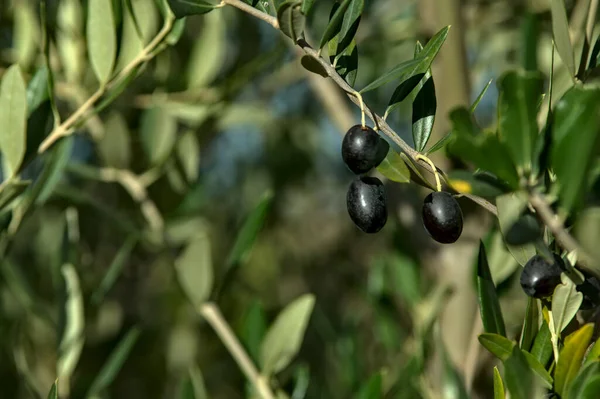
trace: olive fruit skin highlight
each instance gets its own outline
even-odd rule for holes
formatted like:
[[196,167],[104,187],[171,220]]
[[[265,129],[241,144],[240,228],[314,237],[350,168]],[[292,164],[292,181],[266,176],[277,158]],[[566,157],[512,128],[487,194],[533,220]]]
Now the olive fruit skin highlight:
[[385,192],[383,183],[377,178],[373,177],[358,177],[350,185],[347,194],[347,209],[350,217],[353,222],[361,231],[371,234],[376,233],[382,229],[388,220],[387,208]]
[[552,295],[556,286],[561,283],[561,279],[562,267],[564,263],[561,257],[557,254],[553,254],[554,262],[549,261],[541,255],[536,255],[529,259],[523,268],[520,278],[520,283],[522,288],[526,295],[535,298],[545,298]]
[[432,238],[439,243],[448,244],[456,242],[462,233],[463,227],[463,215],[460,206],[454,197],[449,193],[440,191],[430,193],[425,199],[422,210],[422,216],[424,227]]
[[347,166],[354,174],[358,175],[366,173],[380,164],[386,156],[389,149],[389,144],[374,131],[371,127],[359,125],[355,125],[349,129],[344,137],[342,144],[342,157],[344,162]]

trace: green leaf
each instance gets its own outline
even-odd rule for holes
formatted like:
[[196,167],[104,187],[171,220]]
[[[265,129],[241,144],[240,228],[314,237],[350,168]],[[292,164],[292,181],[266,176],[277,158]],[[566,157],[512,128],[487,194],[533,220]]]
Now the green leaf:
[[121,274],[127,261],[129,260],[130,255],[134,248],[137,242],[137,238],[131,235],[123,244],[119,249],[108,268],[103,278],[91,297],[91,303],[97,305],[101,304],[106,294],[114,285],[117,279]]
[[309,12],[313,5],[315,1],[316,0],[302,0],[301,12],[306,16]]
[[542,239],[543,231],[542,227],[536,217],[530,213],[525,213],[516,220],[508,229],[505,235],[505,238],[507,245],[519,246],[520,245],[526,245],[531,243],[535,244],[538,240]]
[[469,111],[463,107],[454,109],[450,114],[453,129],[456,133],[452,139],[448,144],[448,150],[453,154],[461,156],[464,160],[472,162],[476,166],[484,170],[491,172],[506,182],[511,187],[518,187],[518,175],[514,165],[510,160],[509,152],[505,146],[498,139],[494,134],[486,132],[481,132],[475,124]]
[[64,299],[64,306],[61,310],[61,319],[65,321],[58,350],[57,373],[58,377],[69,379],[72,375],[79,360],[84,344],[85,335],[84,330],[85,319],[84,314],[84,305],[78,276],[74,266],[70,264],[66,264],[61,267],[61,272],[64,279],[65,288]]
[[209,238],[206,232],[199,232],[188,244],[185,249],[175,262],[175,268],[179,282],[192,305],[197,308],[201,306],[210,296],[213,284],[213,271],[212,258]]
[[336,55],[345,50],[349,44],[353,42],[359,25],[364,6],[364,0],[351,0],[349,5],[345,13],[339,34],[338,35],[338,42],[336,51]]
[[311,56],[307,55],[301,56],[301,65],[307,70],[313,73],[320,75],[325,78],[328,77],[328,74],[324,67],[315,59]]
[[553,140],[551,152],[551,160],[553,169],[557,177],[560,190],[560,204],[565,210],[570,212],[581,204],[586,188],[586,184],[599,140],[600,126],[600,89],[587,89],[576,86],[566,92],[555,107],[554,114],[554,122],[552,132]]
[[342,26],[344,15],[351,1],[352,0],[343,0],[341,4],[336,2],[333,7],[337,9],[335,11],[329,20],[329,22],[321,38],[319,45],[319,49],[321,49],[332,39],[339,33]]
[[521,333],[520,344],[520,348],[524,350],[529,351],[533,344],[535,338],[538,332],[539,316],[538,304],[537,299],[529,297],[527,306],[526,311],[525,319],[523,325]]
[[587,364],[593,361],[600,360],[600,340],[596,340],[592,347],[586,356],[585,363],[586,364]]
[[477,107],[491,84],[493,79],[490,79],[479,94],[476,99],[470,107],[469,109],[471,113],[474,113]]
[[183,18],[190,15],[198,15],[207,13],[218,7],[218,6],[207,1],[199,0],[167,0],[169,6],[171,10],[177,19]]
[[43,66],[37,69],[37,70],[29,82],[26,90],[27,116],[28,117],[43,103],[49,99],[50,94],[48,88],[48,81],[49,77],[47,66]]
[[453,189],[459,193],[466,194],[472,194],[483,197],[490,198],[495,198],[505,193],[508,190],[492,178],[492,176],[481,173],[475,173],[464,170],[453,170],[448,173],[448,182]]
[[563,331],[575,316],[583,300],[583,294],[577,291],[575,284],[563,274],[561,275],[562,283],[555,288],[552,298],[552,303],[551,308],[555,330],[555,334],[558,335]]
[[31,183],[30,181],[22,181],[16,180],[10,179],[12,180],[6,180],[0,187],[0,211],[2,211],[7,207],[12,204],[14,200],[18,198],[28,188]]
[[434,153],[446,147],[450,140],[453,136],[451,131],[447,133],[439,140],[428,150],[426,151],[426,155],[429,155]]
[[414,99],[412,109],[412,129],[415,148],[418,152],[422,152],[426,146],[433,128],[437,106],[434,81],[432,76],[426,77],[426,80]]
[[537,72],[520,72],[512,71],[503,75],[499,82],[498,119],[499,137],[506,145],[515,163],[526,171],[530,171],[532,167],[532,158],[534,146],[539,130],[537,123],[537,116],[538,104],[543,91],[543,76]]
[[53,146],[49,155],[45,160],[44,165],[44,169],[40,177],[35,181],[32,192],[32,198],[34,198],[35,204],[40,205],[46,202],[51,195],[63,176],[64,170],[70,158],[74,142],[74,137],[70,136],[62,139]]
[[245,346],[249,354],[254,361],[258,361],[260,358],[260,346],[267,329],[267,324],[266,315],[262,305],[259,301],[254,300],[247,311],[242,324],[242,331],[240,335],[241,339]]
[[175,144],[177,131],[177,126],[176,121],[164,108],[154,107],[144,111],[141,121],[140,130],[142,145],[146,153],[148,161],[152,165],[158,165],[166,161],[170,154]]
[[531,348],[531,353],[541,364],[546,365],[552,356],[553,352],[552,344],[551,339],[551,333],[548,324],[545,320],[543,320],[540,329],[535,338],[532,349]]
[[376,169],[380,173],[388,179],[395,182],[402,183],[406,183],[410,182],[410,172],[408,168],[402,158],[394,149],[390,148],[387,155],[381,163]]
[[547,388],[550,389],[552,388],[553,381],[552,377],[541,363],[531,354],[523,350],[522,349],[522,353],[529,367],[540,379],[539,381]]
[[[496,203],[498,214],[499,225],[503,236],[506,236],[509,231],[526,208],[528,203],[527,196],[519,192],[517,193],[509,193],[496,198]],[[506,245],[509,251],[521,266],[524,266],[528,260],[536,254],[535,244],[527,244],[518,246],[510,245]]]
[[446,39],[449,31],[449,26],[446,26],[435,34],[415,59],[403,62],[384,74],[361,90],[360,93],[362,94],[377,88],[393,80],[405,81],[413,76],[427,72]]
[[133,326],[120,341],[115,349],[111,353],[100,371],[96,376],[86,396],[86,398],[90,399],[97,396],[112,384],[122,366],[125,362],[138,339],[141,332],[137,326]]
[[270,327],[266,334],[261,347],[261,361],[263,374],[268,376],[277,373],[287,366],[299,351],[308,322],[314,306],[315,298],[313,294],[305,294],[295,300],[283,309]]
[[131,139],[130,134],[126,120],[122,114],[114,111],[105,117],[104,121],[105,129],[105,133],[97,144],[97,150],[103,163],[102,165],[119,169],[125,169],[129,168],[132,156],[131,152]]
[[[573,379],[565,396],[565,399],[581,399],[588,398],[590,399],[598,397],[600,393],[600,384],[598,383],[600,380],[600,360],[595,360],[585,364],[583,368],[578,372],[577,376]],[[591,384],[598,385],[595,389],[595,396],[589,396],[585,394],[586,389],[590,389]]]
[[477,287],[481,318],[483,323],[485,332],[490,333],[495,333],[506,337],[506,331],[496,290],[489,267],[483,243],[480,240],[477,270]]
[[532,398],[533,388],[533,374],[522,351],[515,345],[512,349],[510,355],[504,363],[505,367],[505,378],[507,387],[512,399],[528,399]]
[[424,177],[419,169],[419,166],[414,163],[415,162],[403,153],[400,153],[400,156],[405,163],[409,167],[411,174],[411,181],[412,181],[422,186],[430,189],[435,190],[435,186],[433,185]]
[[492,333],[483,333],[478,336],[479,343],[483,346],[491,353],[495,356],[502,361],[506,361],[509,357],[516,343],[501,335]]
[[273,197],[273,193],[269,191],[262,195],[262,198],[258,204],[247,218],[238,234],[234,245],[230,252],[226,263],[226,267],[229,268],[240,263],[244,262],[250,251],[267,217]]
[[382,399],[383,397],[382,376],[380,372],[377,372],[369,378],[369,380],[364,384],[363,384],[358,393],[356,399]]
[[422,83],[425,73],[418,73],[408,78],[398,85],[391,97],[389,101],[385,112],[388,114],[398,107],[401,103],[403,101],[418,87],[422,87]]
[[207,399],[209,398],[208,394],[206,390],[204,379],[202,375],[201,370],[196,366],[191,366],[188,370],[188,372],[179,389],[179,393],[177,397],[180,399]]
[[582,210],[578,215],[573,228],[573,234],[577,241],[586,252],[592,257],[596,259],[600,259],[600,247],[598,244],[598,237],[600,237],[600,207],[592,206]]
[[56,380],[52,385],[51,389],[47,397],[49,399],[58,399],[58,383]]
[[117,51],[117,46],[116,29],[113,11],[113,5],[112,0],[94,0],[89,2],[88,7],[87,32],[86,36],[87,40],[88,50],[91,66],[95,74],[101,85],[107,84],[113,70]]
[[88,118],[99,113],[111,104],[116,98],[120,96],[123,92],[129,85],[137,75],[141,68],[141,66],[137,66],[130,71],[127,75],[119,80],[116,85],[111,85],[107,92],[107,93],[93,110],[89,112],[87,116],[82,119],[83,123]]
[[494,366],[494,372],[493,376],[494,386],[494,399],[505,399],[505,391],[503,381],[498,369],[497,366]]
[[581,367],[583,358],[592,336],[594,328],[594,323],[588,323],[566,337],[564,346],[560,353],[555,372],[555,383],[554,388],[557,393],[561,396],[565,395],[570,386],[571,382],[577,375]]
[[25,83],[19,66],[15,64],[7,69],[0,83],[0,126],[2,126],[0,133],[0,151],[3,155],[4,171],[5,178],[9,178],[17,173],[25,154],[26,144],[27,118],[27,95]]
[[358,65],[358,50],[356,45],[353,40],[348,47],[340,54],[337,57],[335,67],[336,71],[350,86],[354,86],[357,73]]
[[291,38],[295,43],[300,37],[304,30],[305,18],[301,11],[301,2],[296,0],[289,0],[282,3],[277,10],[277,19],[279,23],[280,30],[287,36]]
[[174,22],[173,27],[167,36],[166,35],[165,41],[168,45],[173,46],[177,44],[185,31],[186,21],[186,17],[179,19]]
[[557,50],[562,60],[563,61],[572,77],[575,76],[575,72],[574,53],[570,38],[567,15],[564,0],[551,0],[552,29],[553,35]]
[[228,46],[227,39],[227,23],[223,12],[214,12],[203,17],[203,21],[202,28],[195,41],[187,67],[187,87],[199,88],[209,86],[222,71]]

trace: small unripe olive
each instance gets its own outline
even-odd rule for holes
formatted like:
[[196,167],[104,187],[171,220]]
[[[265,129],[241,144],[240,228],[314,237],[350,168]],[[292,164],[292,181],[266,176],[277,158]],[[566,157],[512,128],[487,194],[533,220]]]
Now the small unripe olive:
[[342,144],[342,156],[343,160],[349,169],[357,175],[366,173],[381,163],[387,154],[390,145],[371,128],[367,126],[355,125],[349,129],[344,138]]
[[440,243],[448,244],[456,242],[462,233],[463,225],[463,215],[460,206],[454,197],[450,194],[446,192],[432,192],[425,198],[422,211],[422,215],[424,227],[433,239]]
[[366,233],[375,233],[381,230],[387,222],[387,210],[385,192],[383,184],[378,178],[372,177],[361,177],[354,180],[350,185],[347,194],[347,209],[351,219],[358,228]]

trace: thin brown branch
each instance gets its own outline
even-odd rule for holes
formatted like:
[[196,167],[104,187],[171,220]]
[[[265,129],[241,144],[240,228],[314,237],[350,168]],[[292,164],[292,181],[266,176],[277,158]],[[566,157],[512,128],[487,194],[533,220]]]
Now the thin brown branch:
[[529,197],[529,201],[536,211],[544,223],[552,233],[560,246],[567,251],[576,253],[579,264],[589,271],[594,273],[596,263],[594,259],[581,248],[577,242],[565,229],[561,220],[554,213],[545,199],[540,194],[532,193]]
[[[427,163],[416,158],[419,152],[415,150],[407,143],[387,124],[383,118],[371,110],[369,106],[365,104],[365,115],[374,122],[378,129],[399,146],[404,153],[417,164],[422,166],[431,173],[434,173],[433,169]],[[356,94],[357,92],[338,74],[333,66],[320,56],[319,52],[314,49],[304,40],[300,39],[296,44],[308,55],[315,59],[324,69],[329,77],[337,86],[343,90],[351,101],[360,107],[360,101]],[[248,13],[268,23],[277,29],[279,28],[276,18],[266,14],[238,0],[223,0],[221,4],[228,4]],[[473,195],[463,195],[495,215],[497,215],[497,211],[496,206],[483,198]],[[445,175],[440,169],[436,167],[438,173],[445,177]]]
[[276,399],[264,376],[261,375],[224,318],[219,309],[215,304],[210,302],[204,304],[198,309],[199,313],[203,316],[213,329],[230,353],[246,377],[253,385],[257,393],[264,399]]

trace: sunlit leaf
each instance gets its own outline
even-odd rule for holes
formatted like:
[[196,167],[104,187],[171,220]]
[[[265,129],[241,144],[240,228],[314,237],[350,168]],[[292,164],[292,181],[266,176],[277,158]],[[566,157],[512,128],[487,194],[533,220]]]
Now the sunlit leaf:
[[551,8],[553,37],[556,45],[557,50],[562,60],[566,66],[571,76],[575,76],[575,67],[573,47],[571,43],[567,15],[565,7],[565,2],[562,0],[550,0]]
[[484,87],[475,100],[472,104],[469,109],[471,113],[474,113],[477,107],[481,101],[487,90],[491,84],[493,79],[490,79],[486,85]]
[[562,283],[555,288],[552,298],[552,314],[556,334],[559,335],[567,326],[575,316],[583,300],[583,294],[577,291],[575,284],[568,278],[563,273],[561,277]]
[[445,147],[452,137],[452,131],[451,131],[447,133],[439,140],[433,145],[432,145],[430,149],[425,152],[427,156],[428,155],[432,154],[444,148],[446,148]]
[[0,83],[0,125],[2,128],[0,131],[0,151],[3,155],[4,177],[10,177],[17,173],[25,154],[26,142],[27,120],[27,93],[25,83],[19,66],[15,64],[8,68],[4,74]]
[[507,360],[511,353],[516,343],[503,336],[497,334],[491,333],[483,333],[478,336],[478,339],[482,346],[483,346],[491,353],[495,356],[502,361]]
[[113,11],[113,5],[112,0],[91,0],[88,5],[87,33],[86,35],[89,53],[90,63],[95,74],[101,85],[107,84],[114,67],[117,48],[116,28]]
[[84,328],[85,324],[83,299],[78,276],[74,266],[70,264],[66,264],[61,267],[61,272],[64,279],[64,288],[65,288],[63,309],[61,314],[64,325],[58,351],[57,374],[59,378],[64,378],[69,379],[72,375],[79,360],[84,344],[85,337],[84,332]]
[[289,364],[296,355],[299,350],[314,306],[315,298],[313,294],[305,294],[295,300],[284,308],[279,314],[268,330],[263,341],[261,349],[261,358],[262,370],[265,375],[270,375],[279,372]]
[[345,50],[350,43],[354,40],[365,4],[365,0],[351,0],[349,5],[344,15],[338,38],[336,53],[337,54]]
[[[580,370],[577,375],[572,381],[566,394],[564,399],[591,399],[597,397],[600,392],[600,384],[598,384],[600,377],[600,360],[594,360],[584,365]],[[590,392],[593,388],[595,395],[591,397]],[[594,389],[592,385],[598,385]]]
[[422,152],[426,146],[433,128],[437,106],[434,81],[432,76],[428,76],[414,99],[412,109],[412,128],[414,144],[417,151]]
[[339,33],[342,26],[343,18],[346,11],[351,1],[352,0],[344,0],[340,3],[337,3],[334,5],[335,9],[323,34],[319,43],[319,48],[321,49],[332,39]]
[[494,366],[494,373],[493,377],[494,385],[494,399],[505,399],[505,391],[503,381],[501,376],[498,370],[497,366]]
[[554,375],[555,377],[555,383],[554,388],[557,393],[562,396],[566,393],[570,386],[571,382],[577,375],[581,367],[583,358],[592,336],[594,328],[594,323],[587,323],[579,329],[566,337],[564,347],[560,352]]

